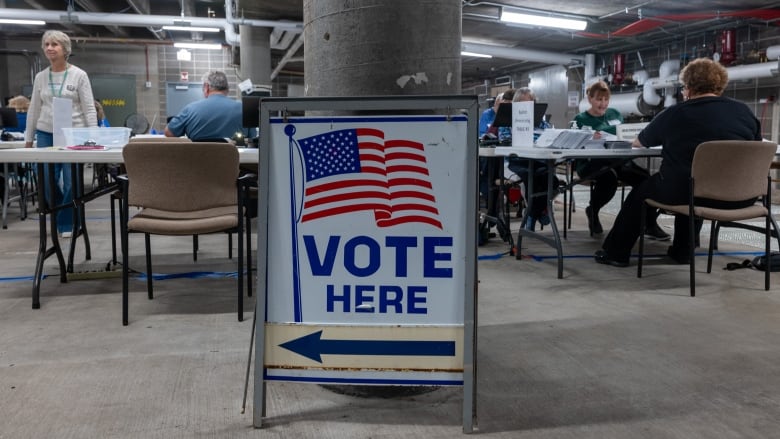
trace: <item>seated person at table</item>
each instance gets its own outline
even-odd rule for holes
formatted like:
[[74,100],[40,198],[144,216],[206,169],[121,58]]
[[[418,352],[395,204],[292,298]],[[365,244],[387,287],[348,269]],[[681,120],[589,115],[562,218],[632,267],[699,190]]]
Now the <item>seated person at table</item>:
[[[628,267],[630,253],[639,236],[640,210],[645,198],[651,198],[666,204],[687,204],[689,199],[691,169],[694,152],[701,142],[716,140],[761,140],[760,123],[749,108],[743,103],[721,96],[728,83],[728,71],[718,63],[706,58],[700,58],[689,63],[680,73],[683,90],[684,101],[662,111],[639,134],[633,143],[634,147],[662,145],[662,163],[658,172],[630,192],[600,250],[595,253],[595,262],[621,267]],[[688,216],[677,215],[675,219],[674,240],[667,253],[676,263],[689,264],[689,241]],[[718,208],[739,208],[754,204],[755,199],[729,203],[713,202],[708,206]]]
[[[506,140],[511,138],[511,127],[492,127],[493,122],[500,104],[510,102],[514,94],[515,89],[510,89],[496,96],[494,104],[483,112],[480,118],[479,127],[479,137],[481,141],[488,141],[499,140],[500,137]],[[484,157],[479,157],[479,194],[486,204],[495,207],[497,203],[495,198],[498,194],[495,190],[489,194],[494,197],[491,203],[487,203],[490,185],[488,181],[488,159]],[[496,216],[495,211],[489,211],[487,215]]]
[[205,74],[203,78],[203,91],[205,99],[191,103],[184,107],[179,114],[171,118],[164,132],[167,137],[179,137],[185,135],[192,141],[216,141],[232,139],[237,133],[243,133],[242,118],[242,103],[228,97],[229,85],[225,73],[220,71],[212,71]]
[[8,107],[16,109],[17,122],[17,126],[3,129],[6,131],[24,133],[26,129],[27,113],[30,105],[30,101],[27,97],[19,95],[12,98],[8,101]]
[[479,138],[485,140],[508,140],[511,136],[511,127],[493,127],[492,125],[495,119],[500,104],[505,103],[510,103],[514,97],[515,89],[509,89],[504,92],[496,96],[492,106],[485,110],[480,117],[479,128]]
[[[548,186],[548,171],[545,161],[534,160],[533,192],[538,195],[531,197],[527,197],[530,209],[526,218],[526,222],[522,225],[526,230],[534,231],[536,222],[546,225],[550,223],[547,192]],[[527,189],[529,178],[528,174],[529,168],[529,160],[509,155],[506,159],[508,164],[508,168],[526,183]],[[536,101],[535,93],[528,87],[522,87],[517,90],[512,100],[513,102]],[[540,128],[545,128],[549,126],[543,120],[540,124]],[[558,182],[557,177],[553,176],[553,183],[557,188]]]
[[[591,180],[593,187],[592,196],[585,211],[591,234],[603,234],[603,228],[599,219],[599,212],[615,195],[619,181],[634,188],[650,177],[648,171],[636,165],[633,161],[601,159],[576,160],[575,167],[580,178],[585,178]],[[586,93],[590,105],[589,109],[575,116],[574,122],[578,128],[594,130],[594,139],[602,139],[602,132],[615,135],[617,125],[621,124],[623,120],[619,111],[609,107],[611,92],[606,83],[598,80],[587,88]],[[670,236],[662,230],[656,221],[659,212],[650,210],[648,214],[647,224],[645,233],[647,238],[662,241],[669,240]]]
[[100,101],[96,99],[95,102],[96,115],[97,117],[99,127],[110,127],[110,124],[105,115],[104,110]]

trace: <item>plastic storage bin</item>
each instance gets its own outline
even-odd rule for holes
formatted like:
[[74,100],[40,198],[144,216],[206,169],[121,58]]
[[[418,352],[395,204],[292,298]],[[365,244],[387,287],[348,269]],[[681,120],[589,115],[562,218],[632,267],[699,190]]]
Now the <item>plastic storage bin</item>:
[[101,145],[107,147],[123,147],[128,143],[131,132],[131,128],[121,127],[90,127],[86,128],[63,128],[63,132],[66,144],[61,146],[71,146],[89,144]]

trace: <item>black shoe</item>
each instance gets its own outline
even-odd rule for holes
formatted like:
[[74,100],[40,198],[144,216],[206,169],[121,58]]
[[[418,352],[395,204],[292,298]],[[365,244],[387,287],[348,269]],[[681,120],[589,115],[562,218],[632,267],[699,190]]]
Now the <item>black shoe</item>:
[[614,266],[615,267],[619,267],[624,268],[629,266],[629,261],[620,261],[611,259],[605,250],[599,250],[594,253],[594,258],[597,263]]
[[690,258],[687,252],[683,254],[680,252],[675,250],[673,246],[670,246],[667,251],[667,256],[673,260],[676,264],[686,265],[690,264]]
[[598,216],[598,212],[594,213],[592,207],[588,206],[585,210],[586,215],[588,223],[589,230],[591,234],[599,234],[603,233],[603,229]]
[[667,241],[671,239],[671,236],[664,231],[656,222],[646,227],[645,234],[645,238],[647,239],[661,241]]

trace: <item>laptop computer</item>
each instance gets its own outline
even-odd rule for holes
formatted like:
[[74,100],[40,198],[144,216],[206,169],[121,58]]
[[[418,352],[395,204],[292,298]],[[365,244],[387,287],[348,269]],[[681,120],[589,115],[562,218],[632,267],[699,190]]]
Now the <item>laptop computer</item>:
[[[500,104],[494,120],[491,126],[500,127],[512,127],[512,103],[503,103]],[[534,127],[538,127],[543,120],[548,107],[548,103],[534,103]]]

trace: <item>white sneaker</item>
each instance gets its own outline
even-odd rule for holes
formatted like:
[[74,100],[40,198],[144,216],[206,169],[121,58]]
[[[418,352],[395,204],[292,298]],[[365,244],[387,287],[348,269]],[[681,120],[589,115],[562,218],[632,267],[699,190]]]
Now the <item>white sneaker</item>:
[[61,238],[71,238],[72,236],[72,232],[70,231],[64,231],[66,232],[62,232],[60,235]]

